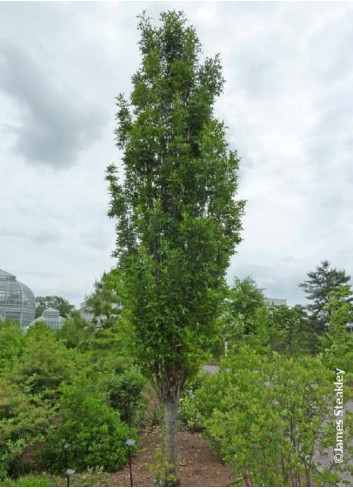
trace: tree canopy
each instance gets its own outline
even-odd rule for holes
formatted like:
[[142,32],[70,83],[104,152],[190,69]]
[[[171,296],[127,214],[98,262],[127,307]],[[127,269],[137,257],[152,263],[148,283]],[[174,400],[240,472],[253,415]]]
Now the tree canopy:
[[75,309],[74,305],[70,304],[67,300],[59,296],[39,296],[35,298],[36,304],[36,309],[35,316],[40,317],[45,309],[52,308],[58,310],[61,316],[65,318],[69,316],[70,312],[71,312]]
[[344,271],[331,267],[329,261],[323,260],[319,266],[313,271],[308,273],[308,279],[299,285],[304,291],[310,302],[308,306],[308,310],[310,314],[315,331],[319,334],[327,331],[329,323],[329,311],[327,307],[330,299],[330,294],[342,286],[349,286],[345,288],[346,294],[342,300],[351,303],[353,299],[353,294],[350,285],[351,276]]

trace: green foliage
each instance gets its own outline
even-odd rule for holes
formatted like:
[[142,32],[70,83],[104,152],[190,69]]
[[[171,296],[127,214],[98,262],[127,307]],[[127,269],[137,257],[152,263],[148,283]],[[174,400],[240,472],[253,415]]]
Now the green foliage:
[[334,444],[326,422],[333,402],[333,376],[321,363],[319,359],[302,356],[295,358],[283,356],[275,352],[272,356],[256,354],[250,347],[242,347],[237,354],[228,358],[222,366],[220,373],[207,377],[194,393],[194,417],[196,412],[199,423],[211,440],[213,446],[233,469],[234,484],[256,486],[292,486],[311,485],[319,480],[318,467],[313,458],[315,448],[320,446],[324,449]]
[[95,329],[89,340],[89,349],[98,357],[109,355],[114,351],[116,356],[120,357],[124,356],[130,359],[135,357],[134,343],[131,325],[127,317],[127,314],[123,314],[119,319],[115,321],[114,325],[108,327]]
[[93,324],[102,328],[114,327],[121,313],[121,290],[123,286],[118,269],[113,269],[108,273],[104,273],[101,279],[94,284],[95,290],[86,301],[86,306],[93,316]]
[[9,319],[2,321],[0,318],[0,372],[6,368],[11,368],[17,360],[21,353],[23,349],[25,340],[22,330],[21,326],[17,323]]
[[107,401],[109,405],[120,413],[121,420],[129,425],[133,425],[136,419],[141,419],[141,415],[145,407],[141,393],[145,382],[144,378],[136,367],[132,367],[127,369],[119,375],[115,374],[111,375],[108,380],[106,385]]
[[311,354],[316,352],[317,338],[313,330],[311,322],[304,307],[299,305],[297,305],[293,307],[285,306],[275,307],[270,310],[271,317],[277,331],[280,341],[277,347],[277,350],[292,355]]
[[52,308],[58,310],[61,316],[65,318],[69,316],[71,312],[76,308],[66,300],[61,297],[57,296],[39,296],[35,298],[36,302],[36,310],[35,317],[40,317],[45,309]]
[[160,14],[160,26],[153,26],[149,18],[142,14],[139,21],[141,66],[132,79],[133,89],[128,101],[121,94],[117,98],[117,145],[122,151],[123,182],[119,180],[118,169],[113,164],[107,168],[107,177],[111,199],[109,216],[117,219],[116,258],[126,287],[122,299],[134,332],[135,350],[143,373],[151,381],[170,416],[166,416],[166,460],[175,465],[176,416],[179,398],[186,381],[196,374],[214,344],[218,311],[223,294],[224,278],[230,257],[239,241],[244,202],[236,200],[239,161],[236,152],[228,149],[225,125],[214,117],[214,105],[217,97],[222,93],[223,81],[219,56],[202,59],[200,42],[193,27],[188,25],[182,12],[169,11]]
[[338,287],[334,292],[330,293],[327,308],[329,315],[329,328],[328,332],[322,339],[321,343],[323,355],[323,361],[327,367],[333,370],[339,368],[343,370],[347,373],[346,380],[353,380],[353,335],[351,330],[353,313],[353,306],[348,302],[345,299],[350,291],[349,287]]
[[71,477],[70,482],[70,486],[75,487],[109,487],[109,474],[104,471],[102,467],[97,467],[95,468],[88,468],[86,472],[81,473],[77,473]]
[[31,393],[44,395],[45,398],[55,400],[58,396],[58,392],[61,382],[70,380],[75,374],[75,365],[73,352],[67,350],[62,342],[58,339],[56,334],[50,327],[43,323],[37,323],[28,329],[25,345],[20,361],[15,366],[11,374],[14,382],[20,385],[25,384],[29,386]]
[[183,395],[180,401],[179,418],[182,423],[187,427],[189,431],[194,432],[201,432],[203,429],[203,425],[202,420],[200,416],[200,411],[197,404],[194,399],[195,394],[192,390],[187,390]]
[[133,426],[139,423],[143,417],[146,406],[146,402],[142,395],[142,390],[146,383],[146,379],[141,374],[137,366],[133,364],[131,359],[117,356],[114,351],[107,351],[104,356],[86,355],[87,364],[81,367],[86,377],[85,383],[87,392],[95,393],[103,396],[109,406],[119,412],[120,419],[128,424]]
[[68,348],[76,348],[80,351],[85,351],[89,348],[90,344],[95,332],[95,329],[93,325],[89,324],[86,320],[82,318],[79,312],[75,311],[70,315],[70,317],[66,319],[61,328],[58,332],[58,338],[62,339],[64,344]]
[[165,487],[174,486],[176,482],[172,464],[166,460],[162,450],[158,449],[155,455],[155,459],[154,463],[150,463],[147,467],[150,473],[154,475],[154,487]]
[[264,296],[261,289],[256,284],[254,280],[249,277],[243,279],[235,278],[233,286],[229,288],[224,305],[224,310],[223,315],[225,334],[225,340],[230,343],[237,342],[244,337],[257,330],[257,317],[259,310],[264,309],[265,305]]
[[[187,427],[192,432],[201,432],[204,428],[203,423],[206,407],[204,403],[205,399],[200,394],[202,385],[207,385],[207,381],[211,376],[211,374],[201,371],[197,378],[188,384],[180,400],[179,419],[183,425]],[[198,395],[194,394],[198,391]]]
[[85,376],[81,375],[75,381],[73,385],[62,385],[62,395],[59,406],[61,421],[58,427],[52,431],[47,440],[47,444],[43,452],[43,458],[48,468],[53,471],[62,472],[67,469],[63,447],[65,443],[71,443],[68,462],[76,471],[81,471],[90,467],[100,466],[104,469],[113,471],[122,467],[127,461],[127,448],[125,444],[126,439],[136,436],[132,430],[119,419],[119,414],[112,408],[108,406],[103,395],[96,392],[90,392],[90,386]]
[[140,17],[142,66],[133,78],[133,91],[129,102],[118,96],[118,123],[117,136],[118,146],[123,150],[124,184],[119,184],[115,166],[108,167],[111,198],[110,216],[117,218],[117,252],[121,267],[126,270],[127,293],[125,298],[135,330],[139,357],[144,369],[157,385],[171,378],[174,390],[176,382],[182,385],[202,360],[205,347],[212,336],[214,319],[220,297],[217,291],[222,284],[229,257],[240,240],[239,233],[243,203],[233,199],[237,186],[238,160],[235,153],[227,150],[224,125],[213,118],[213,103],[222,90],[223,81],[218,56],[200,63],[200,43],[193,28],[186,26],[186,21],[181,13],[169,12],[161,14],[162,27],[153,27],[148,18]]
[[57,486],[57,481],[52,478],[44,473],[39,475],[35,474],[31,474],[21,477],[17,480],[7,479],[1,481],[1,486],[4,487],[53,487]]
[[301,306],[288,307],[284,306],[270,308],[266,306],[264,296],[261,290],[250,277],[241,280],[236,278],[233,287],[228,288],[219,321],[223,337],[229,349],[234,351],[242,344],[249,344],[258,351],[264,353],[274,350],[286,353],[291,355],[308,354],[316,352],[317,339],[305,309]]
[[0,380],[0,480],[8,475],[15,476],[29,470],[21,456],[27,447],[33,445],[37,442],[42,440],[49,428],[53,417],[53,413],[48,404],[37,395],[32,395],[26,385],[18,386],[14,384],[8,379],[2,377]]
[[[50,470],[62,472],[66,467],[62,445],[69,439],[72,445],[69,451],[75,470],[99,466],[114,470],[126,463],[127,450],[125,444],[126,439],[136,434],[120,418],[134,425],[141,420],[144,404],[141,392],[145,381],[132,361],[129,341],[128,322],[120,318],[116,325],[103,329],[98,332],[93,326],[89,325],[74,312],[66,321],[63,329],[56,333],[44,323],[35,323],[24,336],[18,325],[7,321],[0,323],[0,362],[1,366],[0,375],[0,479],[10,476],[17,477],[40,467],[40,461],[44,460]],[[103,485],[106,475],[90,470],[77,480],[77,484],[87,485],[95,478]],[[40,455],[45,440],[45,447]]]
[[256,350],[264,353],[273,349],[278,349],[278,345],[281,341],[283,336],[274,323],[271,310],[266,307],[264,297],[262,291],[250,277],[241,280],[236,277],[233,287],[229,288],[226,295],[219,321],[220,322],[224,340],[227,346],[231,351],[235,351],[243,344],[251,344]]
[[313,327],[316,333],[321,335],[328,330],[329,314],[327,308],[330,294],[341,286],[345,287],[346,295],[342,299],[348,303],[352,303],[353,295],[349,282],[352,278],[343,270],[339,270],[335,268],[330,268],[330,262],[323,260],[316,270],[308,273],[308,279],[299,285],[304,291],[307,297],[311,302],[308,307]]

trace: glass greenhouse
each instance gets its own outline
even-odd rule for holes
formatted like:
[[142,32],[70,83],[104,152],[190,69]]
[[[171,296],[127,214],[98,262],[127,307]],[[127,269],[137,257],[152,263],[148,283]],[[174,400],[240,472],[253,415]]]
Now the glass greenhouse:
[[54,330],[59,330],[65,320],[59,313],[60,312],[55,309],[49,308],[45,310],[44,310],[41,316],[36,318],[30,325],[31,326],[34,324],[41,322],[45,323],[51,328]]
[[26,327],[34,320],[35,314],[35,298],[33,292],[25,285],[16,279],[16,276],[2,270],[0,270],[0,317],[5,318],[10,318],[20,323],[22,327]]

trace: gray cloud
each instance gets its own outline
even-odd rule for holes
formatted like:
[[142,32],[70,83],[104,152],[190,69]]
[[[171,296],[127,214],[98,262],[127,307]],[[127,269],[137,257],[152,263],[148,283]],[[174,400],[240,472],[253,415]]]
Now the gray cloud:
[[2,229],[1,236],[3,240],[7,239],[12,242],[16,239],[22,240],[27,240],[37,245],[45,245],[50,243],[54,243],[58,244],[61,237],[61,233],[43,229],[37,232],[32,230],[28,227],[25,229],[21,228],[13,229]]
[[[78,152],[100,136],[104,119],[103,114],[95,107],[85,106],[85,100],[81,99],[79,93],[72,92],[68,87],[58,82],[53,73],[49,73],[44,70],[39,62],[27,54],[25,50],[7,43],[2,43],[0,51],[1,63],[0,87],[11,97],[16,101],[22,113],[21,122],[14,130],[16,134],[15,150],[31,163],[48,165],[57,168],[67,167],[76,162]],[[45,58],[40,62],[45,65]]]

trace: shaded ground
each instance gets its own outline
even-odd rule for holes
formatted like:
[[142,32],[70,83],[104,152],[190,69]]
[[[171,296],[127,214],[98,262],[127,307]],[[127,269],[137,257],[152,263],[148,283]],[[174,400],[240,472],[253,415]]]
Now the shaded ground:
[[[221,460],[210,451],[208,442],[202,439],[200,434],[196,433],[192,433],[181,431],[179,435],[180,459],[180,473],[181,485],[184,487],[218,487],[227,486],[230,482],[229,476],[230,470]],[[144,486],[151,487],[155,486],[155,476],[152,470],[147,467],[151,464],[156,464],[155,454],[161,443],[160,431],[153,432],[147,432],[140,437],[139,447],[139,451],[133,458],[133,475],[134,485],[139,487]],[[129,469],[130,468],[126,467],[118,472],[111,474],[110,479],[110,486],[114,487],[130,486]]]

